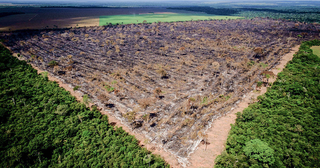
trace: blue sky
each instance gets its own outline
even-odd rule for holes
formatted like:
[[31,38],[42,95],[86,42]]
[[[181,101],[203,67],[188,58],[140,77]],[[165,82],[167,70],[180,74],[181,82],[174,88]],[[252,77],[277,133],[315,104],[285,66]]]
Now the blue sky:
[[[147,0],[92,0],[94,1],[86,0],[0,0],[0,2],[22,2],[26,3],[31,2],[87,2],[85,3],[92,2],[158,2],[156,1],[161,2],[165,1],[168,2],[176,1],[180,2],[187,1],[197,1],[202,2],[200,1],[207,2],[225,2],[229,1],[234,2],[244,2],[242,1],[249,2],[255,2],[259,1],[261,2],[265,2],[272,1],[270,2],[285,1],[301,1],[299,2],[307,1],[305,0],[151,0],[153,1]],[[320,0],[307,0],[308,1],[320,1]]]

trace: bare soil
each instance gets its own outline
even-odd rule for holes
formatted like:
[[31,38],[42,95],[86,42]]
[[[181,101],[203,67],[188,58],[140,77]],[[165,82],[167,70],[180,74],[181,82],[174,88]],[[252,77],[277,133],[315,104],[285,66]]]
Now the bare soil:
[[[195,152],[191,154],[189,158],[190,164],[189,168],[211,168],[215,165],[215,161],[216,157],[222,153],[225,149],[225,145],[231,128],[231,124],[234,124],[237,117],[236,114],[238,112],[242,112],[246,108],[252,103],[256,101],[257,97],[266,93],[268,87],[263,86],[257,90],[252,91],[248,94],[244,96],[246,97],[239,103],[237,107],[230,112],[223,116],[215,120],[212,124],[210,129],[206,132],[208,136],[207,140],[208,144],[199,145]],[[270,70],[276,75],[283,70],[288,62],[292,59],[294,54],[298,51],[300,46],[299,45],[291,49],[290,53],[287,54],[282,57],[278,65]],[[272,83],[276,80],[276,76],[275,78],[270,78],[268,82]]]
[[81,28],[54,30],[22,31],[0,34],[0,38],[4,39],[4,44],[22,59],[27,61],[42,71],[48,71],[50,75],[61,80],[71,88],[79,86],[79,98],[84,94],[89,95],[92,103],[98,107],[103,114],[108,114],[112,122],[121,123],[125,130],[139,133],[142,138],[136,137],[146,146],[150,145],[150,149],[161,149],[158,154],[165,154],[161,151],[167,151],[166,155],[173,161],[167,160],[173,167],[177,164],[176,157],[182,167],[189,165],[188,156],[195,151],[199,144],[206,143],[207,132],[212,122],[228,113],[240,103],[248,93],[256,89],[256,83],[267,78],[261,73],[267,71],[277,65],[284,55],[290,52],[291,48],[303,41],[318,37],[320,26],[316,24],[297,23],[288,21],[256,18],[252,20],[221,20],[166,23],[140,24]]

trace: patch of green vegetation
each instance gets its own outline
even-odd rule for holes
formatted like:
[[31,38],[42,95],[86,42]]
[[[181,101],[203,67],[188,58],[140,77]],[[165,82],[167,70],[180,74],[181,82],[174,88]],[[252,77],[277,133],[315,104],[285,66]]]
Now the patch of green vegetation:
[[92,111],[83,104],[76,101],[75,97],[71,96],[69,92],[62,88],[55,82],[51,82],[36,73],[38,72],[25,62],[19,60],[11,55],[9,51],[0,45],[0,150],[0,163],[1,167],[111,167],[150,167],[155,168],[170,167],[160,157],[153,155],[145,149],[140,147],[138,142],[134,136],[128,134],[121,128],[115,128],[108,123],[108,117],[100,113],[95,106]]
[[114,79],[111,83],[112,85],[117,84],[117,81],[115,80]]
[[75,86],[73,89],[74,91],[78,90],[81,86]]
[[225,97],[226,101],[229,100],[231,96],[229,95],[228,95]]
[[232,127],[227,140],[226,148],[226,152],[216,158],[216,163],[215,167],[307,167],[320,167],[320,145],[319,141],[320,137],[320,85],[319,81],[320,77],[320,68],[314,68],[320,65],[320,58],[313,54],[309,46],[320,46],[320,39],[302,43],[299,51],[280,74],[278,74],[278,78],[268,90],[266,94],[258,97],[259,102],[251,105],[242,112],[237,113],[236,123]]
[[201,104],[206,104],[208,101],[208,97],[204,97],[201,102]]
[[112,92],[116,89],[114,87],[107,85],[105,86],[104,86],[107,91],[110,92]]
[[248,68],[249,67],[251,67],[256,63],[254,61],[251,61],[247,63]]
[[[50,61],[48,64],[48,66],[53,67],[59,64],[57,62],[53,60],[54,61]],[[31,57],[32,57],[32,56],[31,55]]]
[[313,54],[314,54],[320,57],[320,46],[314,46],[310,48],[313,50]]
[[191,96],[188,100],[191,102],[195,102],[196,99],[192,97]]
[[268,67],[268,64],[262,63],[258,64],[261,66],[259,67],[266,68]]
[[188,21],[195,20],[206,20],[217,19],[219,20],[224,19],[222,20],[229,19],[239,19],[244,17],[234,16],[226,16],[202,14],[185,14],[181,13],[159,14],[155,14],[149,13],[151,14],[144,14],[124,15],[116,15],[100,16],[99,19],[99,25],[101,26],[109,24],[109,23],[114,24],[122,24],[143,23],[164,22]]
[[258,81],[257,83],[257,87],[260,88],[263,84],[263,82],[262,81]]

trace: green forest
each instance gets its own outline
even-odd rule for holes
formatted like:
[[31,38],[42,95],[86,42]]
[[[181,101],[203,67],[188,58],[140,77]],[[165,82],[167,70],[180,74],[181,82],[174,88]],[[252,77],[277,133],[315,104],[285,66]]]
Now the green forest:
[[57,83],[48,81],[47,73],[38,75],[36,70],[25,62],[19,60],[11,55],[9,51],[0,45],[0,131],[1,167],[124,167],[169,167],[162,158],[154,155],[138,145],[138,141],[120,128],[111,126],[106,115],[101,115],[97,108],[89,109],[85,105],[80,103],[64,89],[59,87]]
[[259,102],[251,105],[243,111],[243,113],[238,112],[236,122],[232,127],[226,145],[226,151],[221,155],[216,158],[216,163],[215,167],[284,167],[320,167],[320,70],[320,58],[312,53],[310,47],[320,45],[320,40],[315,40],[302,43],[299,51],[287,65],[285,69],[278,75],[278,79],[274,82],[265,95],[258,97]]

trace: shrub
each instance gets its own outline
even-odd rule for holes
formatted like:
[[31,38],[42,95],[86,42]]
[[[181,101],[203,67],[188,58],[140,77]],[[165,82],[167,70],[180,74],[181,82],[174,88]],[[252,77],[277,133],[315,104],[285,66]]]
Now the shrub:
[[51,67],[53,67],[59,64],[57,62],[53,60],[54,61],[51,61],[47,64]]
[[261,66],[259,67],[266,68],[268,67],[268,64],[262,63],[258,64]]
[[258,81],[257,83],[257,87],[260,88],[262,86],[263,82],[262,81]]
[[247,63],[248,68],[249,67],[251,67],[256,63],[254,61],[251,61]]
[[201,100],[201,104],[206,104],[208,101],[208,97],[204,97],[202,101]]
[[74,91],[78,90],[81,86],[75,86],[73,89]]
[[104,86],[107,91],[109,92],[113,92],[115,89],[115,88],[108,85]]

